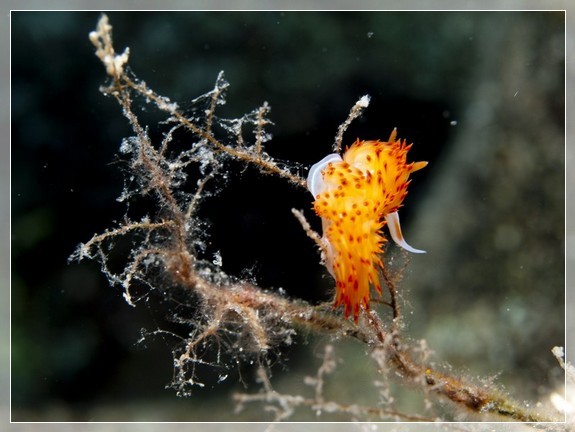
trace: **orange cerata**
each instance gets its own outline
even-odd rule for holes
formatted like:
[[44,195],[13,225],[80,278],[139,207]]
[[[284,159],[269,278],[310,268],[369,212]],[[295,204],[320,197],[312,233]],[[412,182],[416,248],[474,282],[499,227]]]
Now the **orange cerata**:
[[315,198],[313,205],[316,214],[322,218],[323,242],[326,266],[336,281],[336,294],[334,308],[343,306],[345,317],[352,315],[358,321],[360,309],[370,310],[370,285],[381,295],[381,286],[379,272],[383,265],[381,258],[383,244],[386,240],[382,233],[382,228],[387,225],[392,238],[399,246],[413,253],[425,253],[408,245],[401,233],[398,211],[407,193],[410,174],[426,166],[427,162],[406,163],[406,156],[411,146],[396,138],[397,133],[394,128],[387,143],[377,140],[357,141],[343,153],[343,158],[337,154],[330,154],[311,167],[307,181],[308,188]]

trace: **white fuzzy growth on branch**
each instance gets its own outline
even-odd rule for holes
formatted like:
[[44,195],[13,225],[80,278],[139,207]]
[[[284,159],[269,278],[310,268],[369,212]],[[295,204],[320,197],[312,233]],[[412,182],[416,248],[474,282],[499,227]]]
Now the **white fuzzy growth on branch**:
[[355,106],[356,106],[359,108],[366,108],[369,106],[370,100],[370,96],[368,95],[364,95],[356,102]]
[[333,147],[333,152],[337,154],[341,152],[342,145],[343,135],[353,120],[354,120],[362,114],[363,110],[369,106],[370,100],[370,95],[364,95],[355,103],[350,112],[347,118],[344,123],[339,126],[338,130]]
[[124,68],[128,61],[129,57],[129,48],[126,48],[122,54],[116,54],[112,44],[112,27],[109,23],[107,15],[102,14],[95,31],[90,32],[89,39],[96,48],[96,54],[105,66],[107,74],[117,79],[124,74]]

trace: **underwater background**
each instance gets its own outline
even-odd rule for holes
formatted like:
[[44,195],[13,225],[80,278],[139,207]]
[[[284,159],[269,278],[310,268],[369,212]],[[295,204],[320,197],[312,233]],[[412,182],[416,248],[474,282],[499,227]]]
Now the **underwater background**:
[[[371,96],[370,106],[345,134],[344,145],[357,139],[386,139],[393,128],[413,145],[408,158],[431,162],[415,175],[400,213],[406,241],[428,254],[408,258],[390,244],[385,257],[407,264],[400,287],[407,334],[415,340],[425,339],[439,361],[472,378],[491,376],[518,400],[538,401],[563,382],[563,374],[549,350],[565,341],[565,14],[556,12],[110,12],[117,51],[130,46],[130,69],[153,89],[183,105],[211,89],[221,69],[231,85],[223,114],[237,118],[267,101],[271,107],[273,140],[265,147],[274,158],[301,165],[301,174],[330,151],[336,133],[354,103],[365,93]],[[226,379],[206,368],[206,386],[184,400],[166,387],[172,379],[171,341],[152,339],[138,345],[142,329],[171,328],[167,305],[153,302],[133,308],[126,304],[119,289],[110,288],[96,263],[67,264],[75,246],[122,219],[125,209],[116,199],[123,189],[123,165],[116,156],[122,139],[132,133],[116,102],[98,92],[107,79],[87,37],[99,18],[99,12],[12,12],[12,134],[11,237],[12,259],[12,421],[236,421],[268,419],[256,407],[235,415],[231,392],[258,391],[250,365],[230,366]],[[289,210],[301,208],[319,231],[320,225],[311,212],[312,195],[238,165],[229,167],[233,177],[201,210],[211,237],[205,256],[220,254],[224,271],[256,281],[262,287],[312,302],[331,301],[331,278],[320,264],[315,248]],[[308,391],[301,378],[317,369],[325,339],[301,335],[296,344],[281,350],[273,370],[277,387],[295,393]],[[367,392],[370,376],[362,374],[370,360],[359,345],[333,342],[342,362],[329,390],[333,394],[347,394],[356,403],[370,403],[377,392]],[[291,420],[328,420],[302,411]],[[156,128],[157,118],[152,111],[143,120]]]

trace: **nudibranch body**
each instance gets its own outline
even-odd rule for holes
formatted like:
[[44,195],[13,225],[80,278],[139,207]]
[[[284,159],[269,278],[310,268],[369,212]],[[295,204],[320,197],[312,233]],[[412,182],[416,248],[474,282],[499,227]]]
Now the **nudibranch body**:
[[395,128],[388,141],[356,141],[342,156],[332,153],[311,167],[307,181],[308,187],[315,199],[313,206],[316,214],[322,218],[323,242],[326,266],[336,281],[335,309],[343,304],[346,319],[351,313],[357,322],[361,307],[369,311],[370,299],[370,284],[381,295],[379,272],[383,265],[380,257],[385,239],[381,230],[387,223],[392,238],[399,245],[410,252],[419,253],[425,252],[408,246],[402,236],[397,212],[406,195],[410,174],[426,166],[427,162],[406,163],[406,155],[411,147],[403,140],[396,140]]

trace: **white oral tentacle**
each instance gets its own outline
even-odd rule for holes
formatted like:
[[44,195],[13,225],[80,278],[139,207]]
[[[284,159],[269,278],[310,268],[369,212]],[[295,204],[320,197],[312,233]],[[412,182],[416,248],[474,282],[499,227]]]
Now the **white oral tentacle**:
[[307,179],[307,186],[314,198],[318,196],[324,190],[325,186],[323,181],[322,170],[331,162],[338,162],[343,160],[339,154],[330,154],[325,157],[310,168]]
[[426,253],[426,251],[413,248],[404,240],[401,230],[398,212],[394,212],[386,215],[385,217],[388,227],[390,233],[393,240],[401,247],[410,252],[415,253]]

